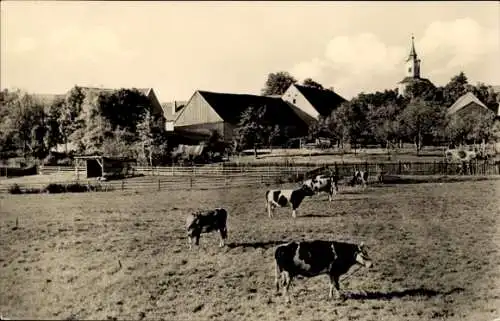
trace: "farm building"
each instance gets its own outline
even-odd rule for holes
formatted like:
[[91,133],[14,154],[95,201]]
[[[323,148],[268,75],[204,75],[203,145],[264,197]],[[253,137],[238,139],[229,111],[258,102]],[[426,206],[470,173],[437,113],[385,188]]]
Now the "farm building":
[[135,162],[134,160],[125,158],[100,156],[95,155],[91,156],[75,156],[75,173],[78,180],[81,174],[85,173],[85,178],[102,177],[123,177],[129,174],[131,170],[131,164]]
[[346,100],[333,91],[328,89],[322,89],[294,84],[292,84],[282,96],[282,99],[295,106],[315,119],[318,119],[320,115],[325,117],[331,114],[331,112]]
[[217,130],[226,142],[230,141],[234,135],[234,131],[240,120],[241,115],[248,107],[253,106],[259,107],[264,105],[268,107],[269,116],[273,123],[294,128],[289,135],[290,137],[306,135],[310,124],[314,119],[298,109],[298,108],[289,104],[280,98],[243,94],[218,93],[205,91],[196,91],[186,105],[180,112],[175,122],[175,132],[184,135],[190,135],[199,139],[207,138],[213,130]]
[[450,115],[464,115],[473,113],[478,114],[495,113],[490,109],[482,102],[471,92],[467,92],[467,93],[461,96],[453,105],[448,108],[447,113]]
[[165,120],[165,130],[169,132],[173,132],[174,130],[174,126],[176,118],[179,116],[180,112],[185,106],[187,103],[187,101],[171,101],[173,102],[169,102],[163,103],[161,105],[162,107]]

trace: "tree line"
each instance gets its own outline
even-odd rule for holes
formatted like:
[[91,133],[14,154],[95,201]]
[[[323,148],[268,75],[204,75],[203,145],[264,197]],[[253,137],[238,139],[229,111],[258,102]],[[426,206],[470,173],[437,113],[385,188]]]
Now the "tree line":
[[49,161],[52,156],[51,149],[59,145],[65,146],[65,153],[68,154],[68,144],[76,147],[76,153],[93,154],[100,153],[105,155],[135,158],[151,164],[165,156],[167,145],[166,135],[162,120],[163,116],[153,112],[148,98],[136,89],[123,89],[110,91],[100,90],[87,90],[81,87],[75,86],[66,95],[47,102],[20,90],[3,90],[0,94],[0,153],[3,159],[15,156]]
[[[65,95],[48,102],[20,90],[4,90],[0,92],[0,159],[18,156],[49,161],[53,156],[50,150],[57,146],[65,146],[72,145],[81,154],[100,154],[133,158],[143,163],[152,164],[164,163],[170,157],[168,139],[161,114],[153,112],[148,98],[136,89],[96,90],[75,86]],[[413,142],[418,152],[425,145],[488,141],[500,138],[499,122],[494,121],[495,113],[470,113],[456,118],[446,114],[447,109],[463,94],[471,92],[490,109],[496,111],[498,107],[498,97],[492,87],[481,83],[474,85],[469,84],[466,75],[462,72],[455,76],[444,86],[436,87],[428,83],[417,83],[407,88],[408,94],[403,97],[395,90],[371,93],[361,93],[337,107],[328,117],[323,117],[309,128],[309,139],[324,137],[334,140],[339,147],[349,142],[354,148],[361,145],[376,144],[387,147],[400,145],[404,142]],[[294,136],[296,128],[284,125],[274,120],[266,106],[251,106],[245,110],[235,131],[233,150],[263,146],[284,145]],[[282,95],[290,85],[299,82],[287,72],[269,73],[261,93],[265,95]],[[222,136],[212,132],[206,143],[216,150],[223,150]],[[323,89],[322,85],[310,78],[303,80],[302,85]]]
[[[486,142],[500,138],[499,123],[494,121],[498,103],[498,95],[491,86],[480,83],[472,86],[464,73],[460,72],[445,85],[437,87],[428,82],[417,82],[407,87],[407,92],[404,96],[398,95],[398,89],[372,93],[361,93],[333,110],[327,117],[321,117],[317,123],[310,127],[309,139],[322,137],[332,139],[342,149],[347,142],[354,148],[360,145],[378,145],[385,147],[401,146],[403,142],[413,142],[418,153],[424,145],[454,145],[466,143]],[[239,136],[247,147],[259,145],[270,145],[271,141],[282,128],[266,125],[261,119],[264,112],[261,105],[246,111],[238,129],[243,135]],[[470,91],[493,112],[470,112],[459,116],[446,114],[448,109],[458,98]],[[291,84],[297,83],[296,79],[287,72],[270,73],[262,91],[263,95],[282,95]],[[322,85],[309,78],[303,80],[303,85],[324,89]]]

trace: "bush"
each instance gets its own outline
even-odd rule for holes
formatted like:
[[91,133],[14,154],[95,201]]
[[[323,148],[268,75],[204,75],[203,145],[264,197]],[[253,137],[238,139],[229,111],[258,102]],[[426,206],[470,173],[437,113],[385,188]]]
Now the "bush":
[[21,190],[19,185],[18,184],[14,184],[12,185],[8,188],[8,192],[11,194],[22,194],[22,190]]
[[8,188],[8,192],[11,194],[23,194],[46,193],[54,194],[57,193],[67,193],[65,192],[73,193],[77,193],[95,191],[95,192],[104,191],[111,191],[114,189],[109,186],[98,184],[88,184],[72,183],[66,184],[50,183],[42,189],[38,188],[23,188],[22,190],[18,184],[14,184]]

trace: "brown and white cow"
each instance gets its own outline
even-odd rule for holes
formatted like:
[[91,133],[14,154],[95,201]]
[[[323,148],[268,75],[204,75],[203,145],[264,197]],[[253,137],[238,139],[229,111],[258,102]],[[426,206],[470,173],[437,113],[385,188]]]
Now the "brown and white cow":
[[220,241],[219,246],[223,247],[227,238],[227,220],[228,212],[223,208],[217,208],[212,210],[199,211],[194,213],[189,214],[186,218],[186,227],[189,245],[190,250],[192,247],[193,238],[195,241],[195,245],[199,245],[199,240],[202,233],[207,233],[219,231],[220,235]]
[[366,186],[368,179],[368,172],[366,171],[356,170],[353,175],[352,180],[351,178],[350,184],[351,186],[360,185],[364,188],[366,188]]
[[329,202],[333,201],[333,197],[337,194],[338,190],[338,180],[336,176],[317,175],[315,178],[306,180],[303,183],[303,185],[307,186],[314,191],[315,194],[318,194],[322,192],[327,193],[329,197]]
[[313,196],[314,194],[313,190],[307,186],[303,185],[299,188],[294,189],[272,190],[266,191],[266,209],[267,207],[269,217],[271,218],[274,211],[275,207],[285,207],[290,206],[292,209],[292,217],[295,218],[297,209],[300,205],[303,200],[306,196]]
[[337,300],[343,296],[340,291],[339,280],[340,276],[344,274],[354,265],[358,264],[367,268],[372,267],[372,262],[367,253],[366,249],[362,243],[358,245],[349,243],[332,241],[315,240],[309,241],[292,242],[278,246],[275,250],[275,281],[276,291],[279,292],[281,285],[286,302],[290,302],[290,297],[288,291],[291,282],[295,276],[311,277],[326,274],[330,277],[329,299],[333,298],[333,290],[335,287]]

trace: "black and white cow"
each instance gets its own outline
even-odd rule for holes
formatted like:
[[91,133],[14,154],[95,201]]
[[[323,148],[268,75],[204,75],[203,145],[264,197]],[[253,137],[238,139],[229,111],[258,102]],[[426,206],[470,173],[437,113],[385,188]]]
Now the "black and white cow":
[[198,211],[198,212],[189,214],[186,218],[186,227],[189,245],[190,250],[192,247],[192,241],[195,240],[195,245],[199,245],[199,241],[201,233],[207,233],[219,231],[220,235],[220,241],[219,246],[223,248],[224,243],[227,238],[227,211],[223,208],[217,208],[212,210]]
[[333,197],[337,194],[338,190],[338,180],[336,176],[319,175],[312,179],[309,179],[303,182],[303,185],[307,186],[311,189],[317,194],[323,192],[328,194],[330,202],[333,201]]
[[350,183],[351,186],[360,185],[364,188],[366,188],[366,186],[368,179],[368,173],[369,172],[365,171],[356,170],[354,173]]
[[339,280],[340,276],[346,273],[353,265],[358,264],[367,268],[371,267],[372,263],[363,244],[358,245],[349,243],[330,241],[315,240],[311,241],[292,242],[278,246],[275,251],[275,279],[276,291],[279,292],[281,285],[286,302],[290,302],[290,297],[288,291],[291,282],[295,276],[311,277],[326,274],[330,277],[329,299],[333,298],[333,289],[336,288],[336,296],[339,300],[342,296],[339,285]]
[[267,207],[269,217],[271,218],[275,207],[283,207],[290,206],[292,209],[292,217],[295,218],[297,209],[300,205],[303,200],[306,196],[313,196],[314,194],[313,190],[307,186],[303,185],[299,188],[295,189],[271,190],[266,191],[266,209]]

